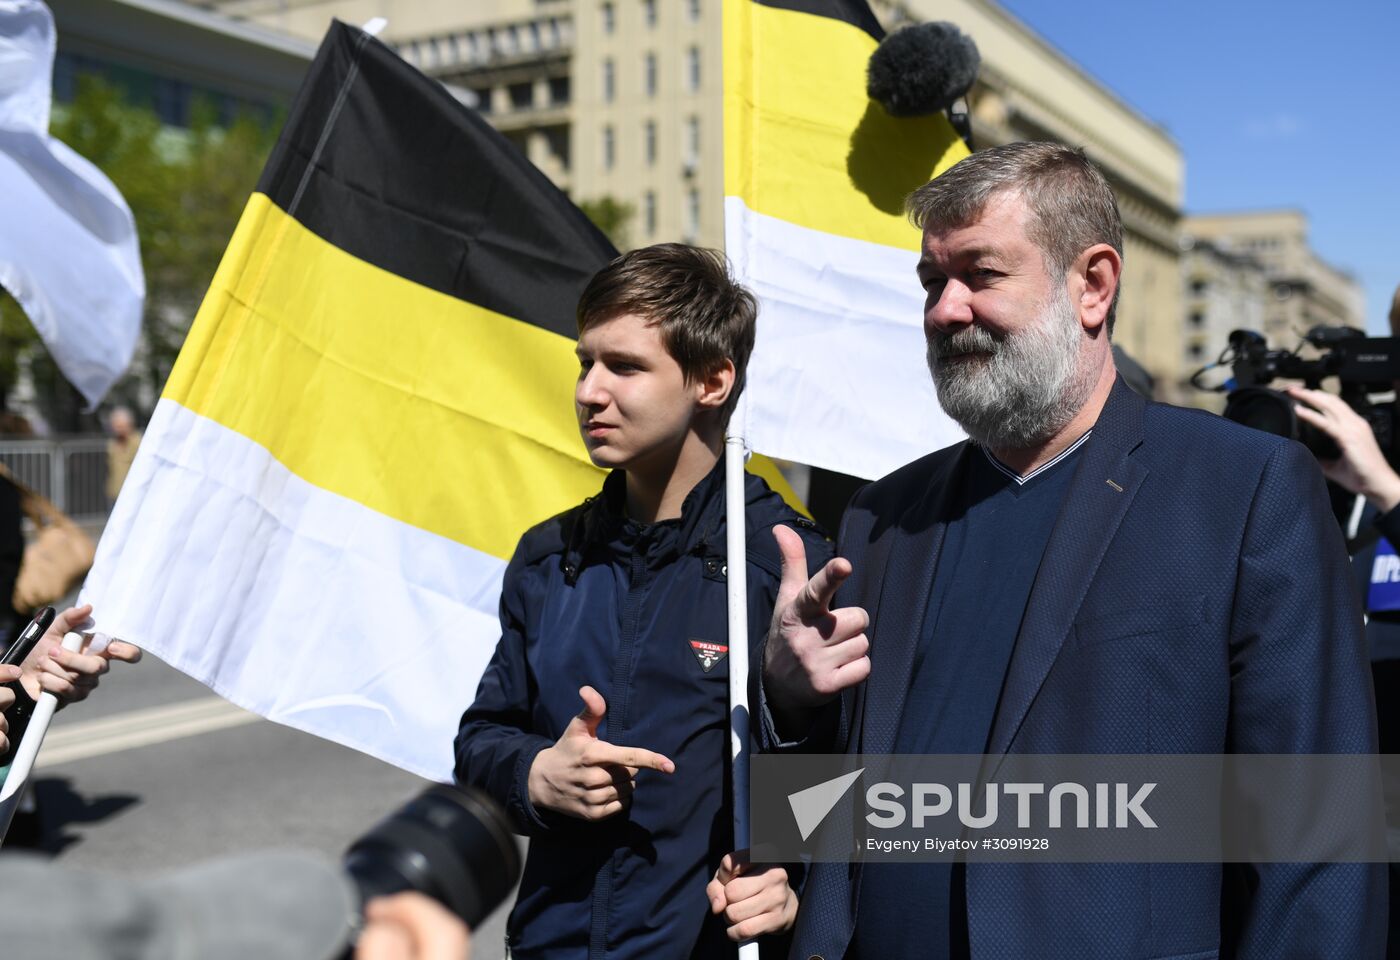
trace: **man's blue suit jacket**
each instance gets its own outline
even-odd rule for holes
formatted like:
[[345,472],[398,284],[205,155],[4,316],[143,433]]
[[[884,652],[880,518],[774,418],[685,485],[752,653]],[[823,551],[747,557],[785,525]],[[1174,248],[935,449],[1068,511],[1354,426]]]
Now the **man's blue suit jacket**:
[[[1375,717],[1361,616],[1339,528],[1329,509],[1321,472],[1303,446],[1204,413],[1144,401],[1119,380],[1087,442],[1038,573],[1009,666],[988,746],[991,753],[1347,753],[1376,751]],[[1380,957],[1386,922],[1385,869],[1369,865],[1302,865],[971,863],[965,868],[968,929],[973,960],[1015,958],[1330,958]],[[969,446],[962,442],[912,463],[859,492],[844,517],[837,549],[855,568],[835,604],[863,606],[870,615],[872,676],[843,697],[834,734],[804,746],[880,755],[892,751],[943,533],[943,499]],[[842,958],[851,939],[859,893],[859,866],[818,862],[803,892],[792,957]],[[910,891],[909,910],[919,910],[918,891]]]

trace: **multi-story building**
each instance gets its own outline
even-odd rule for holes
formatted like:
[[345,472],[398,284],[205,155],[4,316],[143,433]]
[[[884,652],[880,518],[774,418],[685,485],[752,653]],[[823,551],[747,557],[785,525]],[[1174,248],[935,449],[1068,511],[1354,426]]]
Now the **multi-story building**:
[[[195,0],[228,14],[311,38],[321,36],[331,15],[360,24],[382,14],[389,22],[383,37],[425,72],[474,92],[479,108],[549,176],[579,202],[611,197],[632,209],[625,240],[633,245],[676,238],[717,246],[723,243],[721,0],[477,0],[469,5],[435,0]],[[1052,139],[1082,147],[1103,168],[1118,192],[1126,229],[1126,264],[1115,339],[1151,371],[1167,397],[1177,399],[1182,367],[1177,227],[1183,186],[1183,160],[1172,139],[991,0],[876,0],[871,5],[888,27],[932,19],[953,21],[977,41],[983,61],[980,79],[969,96],[975,143],[981,147],[1022,139]]]
[[1183,220],[1183,233],[1233,254],[1245,254],[1262,265],[1269,289],[1264,301],[1261,329],[1276,347],[1293,346],[1305,331],[1317,325],[1349,326],[1364,330],[1364,292],[1354,277],[1322,260],[1308,245],[1306,214],[1295,209],[1192,215]]
[[[1181,264],[1182,300],[1185,312],[1182,345],[1183,372],[1186,377],[1217,359],[1225,348],[1231,332],[1238,329],[1254,330],[1275,340],[1275,333],[1266,320],[1268,302],[1272,294],[1268,276],[1262,264],[1254,257],[1187,234],[1181,239],[1182,259]],[[1210,395],[1198,392],[1184,399],[1208,406],[1219,406],[1209,400]],[[1222,375],[1206,379],[1212,385],[1224,380]]]
[[201,99],[212,102],[226,120],[245,108],[271,113],[285,109],[298,87],[314,52],[314,44],[255,23],[238,22],[173,0],[49,0],[58,32],[53,81],[54,99],[60,105],[72,99],[80,75],[99,75],[122,90],[131,101],[150,106],[166,125],[178,128],[188,125],[192,106]]

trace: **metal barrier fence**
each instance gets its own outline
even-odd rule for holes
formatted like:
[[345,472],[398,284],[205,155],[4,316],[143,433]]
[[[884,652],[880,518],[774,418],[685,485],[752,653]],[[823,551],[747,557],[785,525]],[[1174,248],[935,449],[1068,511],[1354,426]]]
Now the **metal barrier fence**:
[[80,524],[102,523],[109,511],[105,488],[107,475],[106,438],[99,435],[35,439],[0,439],[0,459],[22,483],[51,500],[57,507]]

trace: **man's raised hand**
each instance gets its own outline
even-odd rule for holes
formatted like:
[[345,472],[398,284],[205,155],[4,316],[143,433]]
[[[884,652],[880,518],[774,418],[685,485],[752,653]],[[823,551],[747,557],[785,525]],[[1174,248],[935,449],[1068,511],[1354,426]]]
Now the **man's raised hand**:
[[674,773],[674,763],[664,756],[645,749],[613,745],[597,738],[597,729],[605,714],[606,705],[601,695],[591,686],[583,686],[579,692],[584,708],[570,722],[554,746],[544,749],[536,757],[527,776],[530,802],[538,809],[545,808],[585,820],[602,820],[623,810],[635,789],[637,771],[645,768],[667,773]]
[[865,633],[870,618],[859,606],[830,610],[830,604],[838,588],[852,572],[850,562],[837,556],[809,579],[805,549],[800,535],[784,525],[772,528],[782,557],[781,581],[765,650],[764,679],[767,698],[779,727],[790,732],[800,729],[803,716],[834,698],[841,691],[865,680],[870,673],[869,643]]

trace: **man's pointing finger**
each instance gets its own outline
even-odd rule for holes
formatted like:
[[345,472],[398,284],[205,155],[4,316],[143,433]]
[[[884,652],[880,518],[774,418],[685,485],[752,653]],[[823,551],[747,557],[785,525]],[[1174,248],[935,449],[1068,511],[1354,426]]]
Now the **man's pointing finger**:
[[830,561],[810,579],[797,597],[796,606],[798,614],[806,620],[826,614],[829,610],[831,601],[839,588],[850,575],[852,571],[850,562],[838,556]]

